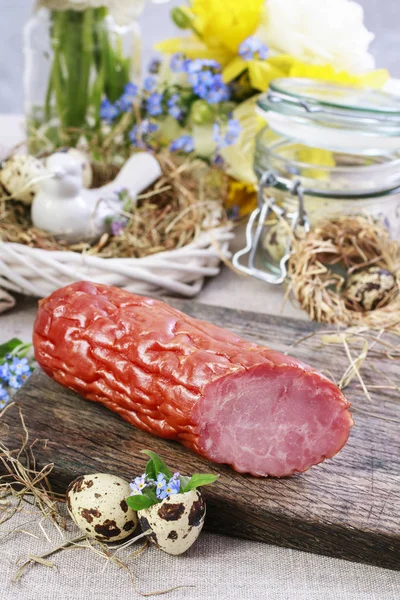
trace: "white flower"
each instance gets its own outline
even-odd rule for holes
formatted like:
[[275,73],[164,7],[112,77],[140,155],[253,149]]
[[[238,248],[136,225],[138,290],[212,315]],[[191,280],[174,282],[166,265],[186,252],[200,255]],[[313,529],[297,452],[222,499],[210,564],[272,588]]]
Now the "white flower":
[[108,6],[108,0],[38,0],[37,5],[39,7],[45,7],[51,10],[75,10],[80,11],[85,10],[88,8],[97,8],[101,7]]
[[367,30],[363,22],[364,15],[362,7],[352,0],[267,0],[263,22],[257,35],[265,41],[273,52],[290,54],[303,61],[315,64],[330,64],[339,71],[343,69],[355,73],[364,71],[374,67],[374,59],[368,52],[369,43],[374,39],[374,35]]
[[[73,10],[82,11],[91,8],[107,7],[119,26],[128,25],[133,21],[137,19],[143,11],[146,0],[37,0],[37,8],[45,7],[51,10]],[[161,4],[169,2],[169,0],[151,0],[155,4]]]
[[142,12],[144,8],[146,0],[108,0],[109,9],[116,22],[120,25],[128,25],[134,20],[138,18]]

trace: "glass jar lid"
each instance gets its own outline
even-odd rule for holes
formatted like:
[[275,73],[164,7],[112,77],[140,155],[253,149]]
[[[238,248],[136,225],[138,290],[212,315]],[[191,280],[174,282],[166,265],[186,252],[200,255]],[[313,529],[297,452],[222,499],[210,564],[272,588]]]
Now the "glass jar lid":
[[272,130],[290,139],[295,139],[307,146],[325,148],[329,150],[368,154],[377,154],[400,150],[400,97],[382,91],[362,89],[302,78],[280,78],[271,82],[268,92],[262,95],[258,101],[259,112],[267,121]]

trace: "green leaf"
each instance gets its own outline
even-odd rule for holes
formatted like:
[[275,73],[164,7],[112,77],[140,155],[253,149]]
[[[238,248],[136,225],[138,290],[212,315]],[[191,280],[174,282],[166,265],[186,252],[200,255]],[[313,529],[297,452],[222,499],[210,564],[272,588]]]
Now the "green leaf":
[[148,497],[152,502],[152,504],[155,504],[159,502],[158,498],[157,497],[155,488],[153,487],[151,488],[147,487],[142,490],[142,494]]
[[32,343],[22,343],[21,345],[16,348],[15,349],[12,354],[19,357],[19,358],[23,358],[27,356],[27,355],[30,351],[32,347]]
[[154,503],[151,498],[146,495],[136,495],[130,496],[125,499],[129,507],[135,511],[146,509],[152,506]]
[[26,351],[25,355],[29,350],[32,344],[25,344],[17,338],[14,338],[3,344],[0,347],[0,360],[4,360],[8,354],[17,355],[23,358],[22,352]]
[[187,476],[180,476],[180,488],[181,492],[185,489],[189,482],[191,478]]
[[156,474],[153,461],[151,458],[147,463],[145,472],[149,479],[155,480],[156,478]]
[[219,477],[211,474],[194,474],[191,478],[186,486],[183,490],[183,493],[196,489],[201,486],[208,485],[214,483],[217,479]]
[[152,460],[155,472],[154,480],[160,472],[161,473],[164,474],[166,478],[170,479],[172,476],[171,472],[163,461],[160,456],[153,452],[149,450],[142,450],[142,453],[146,454]]

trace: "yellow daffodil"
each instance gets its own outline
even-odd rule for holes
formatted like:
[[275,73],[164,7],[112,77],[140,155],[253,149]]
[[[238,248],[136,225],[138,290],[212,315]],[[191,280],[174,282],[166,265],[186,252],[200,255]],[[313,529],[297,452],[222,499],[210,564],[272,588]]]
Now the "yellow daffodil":
[[255,96],[246,101],[241,103],[233,112],[233,118],[238,120],[241,128],[240,134],[235,144],[226,147],[221,150],[221,154],[226,164],[226,170],[231,176],[240,181],[250,184],[255,185],[257,181],[253,168],[255,144],[255,139],[258,132],[265,126],[265,122],[257,113],[255,109],[258,96]]
[[227,196],[225,202],[225,206],[227,210],[238,209],[238,216],[241,217],[248,215],[257,207],[257,192],[254,185],[230,179],[229,182]]
[[298,77],[322,80],[348,85],[364,87],[380,88],[385,84],[389,77],[388,73],[385,69],[381,69],[356,75],[343,71],[336,70],[330,65],[311,65],[298,60],[294,57],[289,55],[278,55],[264,60],[245,60],[240,57],[236,57],[226,65],[223,71],[224,82],[228,83],[237,77],[247,69],[252,87],[257,90],[262,91],[266,91],[271,81],[276,78],[281,77]]
[[352,74],[344,70],[340,71],[336,70],[330,65],[312,65],[303,63],[293,58],[293,62],[289,69],[287,76],[292,77],[303,77],[307,78],[327,81],[347,85],[380,89],[388,80],[389,76],[388,70],[380,69],[359,74]]
[[187,16],[192,30],[196,35],[169,39],[156,45],[156,49],[165,53],[183,52],[189,58],[209,58],[217,61],[224,65],[236,55],[240,43],[255,32],[260,22],[261,14],[264,4],[264,0],[223,0],[193,0],[190,8],[180,7]]
[[202,42],[197,38],[193,36],[185,36],[183,37],[171,38],[156,44],[155,49],[160,52],[167,54],[183,53],[187,58],[192,59],[198,58],[203,59],[213,59],[223,66],[229,62],[232,57],[232,53],[223,48],[211,48]]
[[232,53],[236,53],[241,42],[254,33],[260,23],[261,15],[265,0],[224,0],[223,2],[214,0],[193,0],[191,7],[193,29],[198,32],[202,40],[210,47],[222,47],[227,49]]
[[256,59],[247,61],[238,56],[226,65],[223,71],[223,78],[226,83],[230,82],[247,70],[248,72],[251,85],[254,89],[261,91],[266,91],[270,82],[274,79],[286,76],[285,71],[274,65],[268,60],[258,60]]

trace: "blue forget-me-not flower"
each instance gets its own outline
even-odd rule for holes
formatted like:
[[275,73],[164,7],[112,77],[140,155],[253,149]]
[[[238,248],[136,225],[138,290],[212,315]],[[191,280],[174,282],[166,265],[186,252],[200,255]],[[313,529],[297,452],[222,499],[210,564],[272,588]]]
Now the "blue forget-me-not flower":
[[137,95],[138,91],[138,87],[134,83],[130,82],[125,87],[124,92],[120,99],[117,101],[116,106],[120,111],[125,112],[129,112],[132,108],[134,100]]
[[266,60],[268,57],[268,48],[266,44],[265,44],[255,36],[250,36],[241,43],[238,50],[239,54],[245,61],[257,59],[260,60]]
[[147,98],[146,103],[146,109],[148,113],[152,116],[157,116],[163,113],[162,102],[162,94],[154,92]]
[[194,141],[192,136],[188,135],[182,135],[170,144],[170,152],[182,151],[186,153],[194,152]]
[[182,115],[182,111],[179,105],[179,102],[180,98],[178,94],[173,94],[168,100],[167,102],[168,112],[172,117],[178,120]]
[[129,133],[129,137],[131,141],[136,147],[143,148],[147,147],[146,141],[146,137],[158,130],[158,125],[152,121],[148,119],[143,119],[140,123],[135,125]]
[[117,107],[106,98],[102,102],[100,108],[100,118],[105,121],[109,123],[110,123],[119,115],[119,111]]
[[225,130],[223,132],[220,123],[215,123],[213,127],[213,139],[216,143],[219,150],[220,149],[235,144],[241,131],[241,127],[239,121],[236,119],[232,118],[229,119]]

